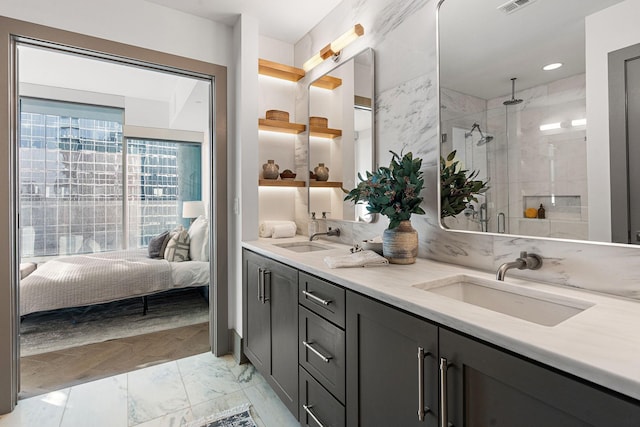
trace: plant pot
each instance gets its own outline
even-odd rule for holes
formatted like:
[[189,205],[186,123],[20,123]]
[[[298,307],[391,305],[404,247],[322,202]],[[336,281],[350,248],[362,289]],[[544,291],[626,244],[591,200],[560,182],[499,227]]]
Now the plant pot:
[[393,229],[386,229],[383,233],[383,256],[388,259],[391,264],[411,264],[415,263],[418,252],[418,233],[412,226],[410,220],[401,221],[399,226]]

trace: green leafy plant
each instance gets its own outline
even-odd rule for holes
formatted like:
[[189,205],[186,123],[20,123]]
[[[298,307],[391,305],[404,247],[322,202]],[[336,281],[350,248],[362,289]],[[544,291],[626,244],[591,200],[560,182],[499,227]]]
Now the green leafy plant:
[[379,213],[390,218],[389,229],[395,228],[404,220],[409,220],[412,214],[425,214],[424,210],[420,206],[423,198],[419,196],[424,184],[421,171],[422,159],[413,157],[411,151],[402,156],[390,151],[393,157],[388,167],[381,167],[375,172],[366,171],[366,179],[358,174],[360,182],[357,187],[348,192],[344,200],[350,200],[355,203],[362,202],[368,202],[367,210],[371,213]]
[[476,180],[479,171],[472,171],[461,169],[458,161],[453,161],[457,152],[454,150],[447,156],[446,160],[441,157],[440,162],[441,198],[441,218],[457,215],[462,212],[471,201],[478,202],[476,195],[486,192],[489,188],[488,181]]

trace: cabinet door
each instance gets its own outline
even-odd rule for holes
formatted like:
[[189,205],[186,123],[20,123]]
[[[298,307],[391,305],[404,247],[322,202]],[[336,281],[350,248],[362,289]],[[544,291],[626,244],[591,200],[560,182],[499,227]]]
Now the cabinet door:
[[447,362],[446,374],[443,395],[448,408],[447,415],[449,426],[458,427],[504,426],[515,427],[611,427],[640,426],[640,408],[637,404],[535,363],[447,330],[440,329],[440,357]]
[[271,386],[292,413],[298,417],[298,349],[297,345],[298,339],[297,270],[272,260],[245,250],[243,254],[243,331],[244,353]]
[[420,426],[435,427],[437,423],[438,384],[437,369],[437,326],[396,309],[348,291],[346,327],[347,343],[347,425],[372,427],[379,426]]
[[256,369],[264,375],[270,375],[271,357],[271,339],[270,304],[263,297],[263,282],[266,265],[264,258],[251,252],[244,250],[243,255],[243,341],[244,352]]

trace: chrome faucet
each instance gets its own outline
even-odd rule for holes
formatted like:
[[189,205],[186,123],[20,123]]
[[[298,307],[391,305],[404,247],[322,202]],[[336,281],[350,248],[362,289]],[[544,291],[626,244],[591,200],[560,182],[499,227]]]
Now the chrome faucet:
[[542,257],[536,254],[529,254],[525,251],[522,251],[519,258],[512,262],[503,263],[498,269],[496,275],[497,280],[503,281],[507,271],[511,269],[516,268],[521,270],[526,269],[536,270],[542,267],[543,261]]
[[340,236],[340,229],[338,228],[329,228],[327,232],[317,232],[311,235],[309,239],[309,241],[313,241],[313,239],[317,236],[323,235],[330,236]]

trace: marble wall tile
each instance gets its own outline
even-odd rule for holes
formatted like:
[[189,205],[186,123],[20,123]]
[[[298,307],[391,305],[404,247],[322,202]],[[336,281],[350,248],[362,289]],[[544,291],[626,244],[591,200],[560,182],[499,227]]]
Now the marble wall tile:
[[[353,53],[367,46],[376,50],[377,75],[376,80],[378,151],[380,164],[388,163],[388,149],[412,151],[425,158],[425,168],[437,165],[440,144],[436,131],[438,106],[436,96],[436,35],[435,20],[437,0],[423,1],[389,2],[385,0],[345,0],[295,46],[296,61],[299,65],[314,52],[341,33],[351,24],[361,21],[367,34],[353,47]],[[536,250],[548,259],[541,270],[512,272],[514,276],[527,277],[562,286],[572,286],[636,298],[640,296],[640,261],[638,248],[555,240],[525,239],[506,235],[500,236],[443,231],[438,224],[437,192],[426,189],[423,207],[428,214],[411,219],[420,236],[420,256],[485,270],[495,270],[503,261],[514,259],[521,250]],[[521,128],[534,131],[546,108],[539,98],[550,93],[557,101],[575,100],[584,97],[584,77],[576,76],[548,86],[517,91],[516,97],[524,99],[523,103],[509,107],[509,119],[518,121]],[[340,224],[340,228],[350,229],[347,243],[381,233],[384,228],[382,221],[374,224]],[[492,133],[503,124],[495,111],[504,111],[503,101],[511,98],[509,81],[504,96],[488,102],[487,124]],[[522,194],[518,190],[509,197],[510,208],[519,215],[508,220],[512,231],[516,231],[522,208]],[[519,153],[509,153],[508,168],[519,168],[527,159]],[[331,64],[325,64],[309,74],[311,79],[324,73]],[[506,144],[506,134],[493,142]],[[437,185],[437,173],[432,175],[431,187]]]
[[74,427],[85,424],[90,420],[91,427],[128,427],[127,386],[127,375],[123,374],[75,386],[70,389],[69,396],[60,427]]
[[135,371],[127,374],[128,378],[128,418],[130,424],[137,424],[157,418],[166,414],[188,408],[190,403],[176,361],[154,366]]

